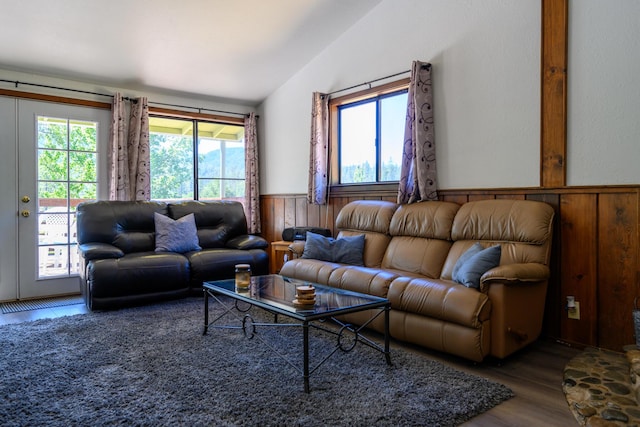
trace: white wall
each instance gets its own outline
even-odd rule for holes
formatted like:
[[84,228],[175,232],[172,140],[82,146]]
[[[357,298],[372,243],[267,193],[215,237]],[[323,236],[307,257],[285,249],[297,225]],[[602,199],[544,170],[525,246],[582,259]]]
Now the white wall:
[[311,92],[316,91],[329,92],[409,69],[414,59],[431,62],[433,66],[435,131],[439,188],[481,188],[539,186],[540,106],[540,0],[505,1],[501,0],[464,1],[459,0],[385,0],[264,101],[260,106],[261,170],[262,194],[306,193],[307,177]]
[[[540,106],[540,0],[505,1],[495,0],[470,1],[456,0],[385,0],[273,94],[260,106],[262,151],[262,190],[264,194],[306,193],[311,91],[329,92],[408,69],[413,58],[433,62],[433,70],[436,137],[439,187],[444,189],[539,186]],[[633,0],[582,0],[569,3],[567,184],[572,186],[640,184],[640,39],[640,2]]]
[[640,2],[633,0],[604,1],[600,0],[582,0],[570,3],[568,75],[568,100],[567,185],[608,185],[640,183]]

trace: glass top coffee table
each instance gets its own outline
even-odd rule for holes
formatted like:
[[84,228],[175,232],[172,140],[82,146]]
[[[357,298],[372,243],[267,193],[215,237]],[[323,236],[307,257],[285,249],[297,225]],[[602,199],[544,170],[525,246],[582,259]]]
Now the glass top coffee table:
[[[384,354],[387,364],[391,364],[389,345],[389,317],[390,303],[388,299],[294,279],[278,275],[253,276],[248,290],[236,289],[235,279],[203,282],[204,300],[204,335],[210,327],[223,328],[241,328],[248,338],[253,338],[257,326],[300,326],[303,330],[303,367],[301,371],[304,381],[304,391],[309,393],[309,377],[322,363],[339,349],[345,352],[351,351],[358,342],[373,348]],[[325,331],[337,337],[336,349],[328,355],[311,370],[309,364],[309,327]],[[361,331],[380,315],[384,315],[384,347],[361,334]],[[365,324],[357,326],[343,323],[335,317],[365,310],[377,310]],[[297,298],[296,294],[298,286],[305,287],[313,286],[315,293],[315,304],[303,306],[294,303]],[[256,323],[246,311],[252,306],[258,307],[274,314],[274,323]],[[224,312],[210,323],[209,317],[209,300],[210,296],[224,308]],[[215,322],[230,313],[238,320],[238,325],[215,325]],[[329,319],[335,321],[341,328],[327,328],[316,322]],[[277,323],[280,314],[298,322],[296,323]],[[236,303],[231,307],[217,296],[229,297]],[[248,308],[243,310],[239,308],[238,302],[248,303]]]

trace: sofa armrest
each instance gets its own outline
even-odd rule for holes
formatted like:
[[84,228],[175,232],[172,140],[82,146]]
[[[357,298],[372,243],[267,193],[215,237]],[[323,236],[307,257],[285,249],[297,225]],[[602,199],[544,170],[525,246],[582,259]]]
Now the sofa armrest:
[[118,248],[110,244],[104,243],[86,243],[78,245],[78,249],[82,257],[86,260],[100,259],[115,258],[119,258],[124,256],[124,252]]
[[289,246],[289,248],[297,257],[301,257],[304,251],[305,243],[305,241],[297,240],[292,242]]
[[517,263],[513,264],[507,264],[496,267],[488,271],[481,277],[480,284],[480,291],[485,292],[492,283],[502,283],[506,284],[528,282],[539,282],[547,280],[550,276],[550,270],[547,265],[536,263]]
[[242,235],[231,239],[227,241],[226,248],[245,250],[256,249],[266,249],[268,246],[268,242],[263,238],[259,236],[251,235]]

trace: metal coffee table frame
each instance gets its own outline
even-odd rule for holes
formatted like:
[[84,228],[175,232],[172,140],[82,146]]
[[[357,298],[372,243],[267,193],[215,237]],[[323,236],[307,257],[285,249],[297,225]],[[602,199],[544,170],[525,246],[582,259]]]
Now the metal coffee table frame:
[[[387,364],[391,365],[389,345],[389,319],[390,303],[387,299],[292,279],[277,275],[253,276],[250,291],[236,292],[234,279],[208,282],[203,283],[204,301],[204,326],[203,335],[207,334],[209,328],[230,329],[242,329],[246,337],[250,339],[256,336],[275,354],[279,356],[303,376],[305,393],[310,393],[309,378],[323,363],[339,350],[350,352],[359,342],[383,353]],[[255,332],[257,326],[276,327],[303,327],[303,370],[283,355],[270,343]],[[335,335],[337,339],[336,347],[312,368],[310,368],[309,351],[309,328],[314,328]],[[315,285],[318,300],[314,309],[296,309],[293,305],[291,296],[295,291],[295,285]],[[382,314],[384,316],[384,348],[364,335],[361,331]],[[359,326],[343,323],[336,316],[372,309],[380,310],[364,324]],[[274,314],[274,322],[255,322],[248,312],[252,305]],[[210,296],[224,308],[224,312],[210,322],[209,318],[209,300]],[[358,302],[353,305],[324,307],[323,300],[333,299],[342,297]],[[267,291],[274,283],[289,288],[283,292],[289,294],[288,298],[282,294],[276,297]],[[213,325],[228,313],[238,320],[239,325]],[[340,326],[338,331],[322,326],[324,320],[332,320]],[[300,323],[278,323],[278,314],[295,320]],[[234,304],[228,305],[217,296],[222,295],[232,298]],[[243,303],[248,304],[242,308]]]

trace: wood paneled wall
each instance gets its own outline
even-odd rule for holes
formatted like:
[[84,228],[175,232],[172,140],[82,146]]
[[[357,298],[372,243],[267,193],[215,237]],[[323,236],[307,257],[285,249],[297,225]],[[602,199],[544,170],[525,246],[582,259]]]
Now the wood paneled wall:
[[[548,291],[543,334],[572,344],[593,346],[620,351],[624,345],[635,343],[632,313],[635,298],[639,296],[640,264],[639,238],[640,234],[640,186],[616,186],[612,187],[584,187],[465,190],[439,190],[440,199],[457,203],[490,198],[511,198],[544,201],[555,208],[554,237],[551,265],[552,274]],[[262,235],[270,241],[280,240],[283,228],[297,226],[319,226],[334,230],[335,219],[342,206],[353,200],[376,199],[395,201],[395,192],[392,188],[374,192],[364,188],[357,191],[344,191],[331,195],[329,206],[308,205],[305,194],[261,196]],[[580,304],[581,320],[568,319],[565,307],[567,295],[574,295]]]

